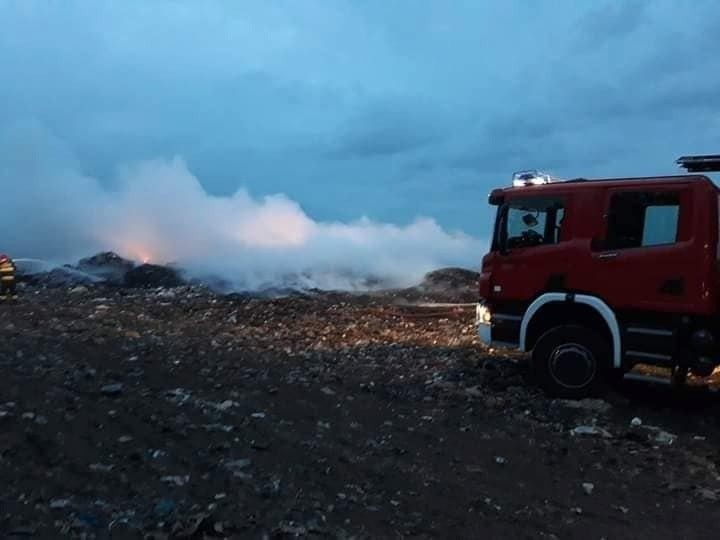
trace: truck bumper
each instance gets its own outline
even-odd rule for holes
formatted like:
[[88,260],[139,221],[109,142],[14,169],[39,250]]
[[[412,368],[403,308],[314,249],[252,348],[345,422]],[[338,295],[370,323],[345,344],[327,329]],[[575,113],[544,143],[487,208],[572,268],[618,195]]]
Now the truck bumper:
[[492,339],[491,324],[478,323],[476,327],[477,334],[480,341],[484,344],[490,346],[492,343]]

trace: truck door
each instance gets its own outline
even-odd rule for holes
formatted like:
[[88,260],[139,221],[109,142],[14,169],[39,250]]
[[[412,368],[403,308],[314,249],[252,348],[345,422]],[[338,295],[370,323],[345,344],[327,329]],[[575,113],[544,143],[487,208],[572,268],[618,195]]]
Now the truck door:
[[692,312],[694,302],[701,296],[702,282],[702,263],[697,259],[699,239],[695,238],[693,222],[692,191],[688,185],[661,186],[656,185],[647,187],[639,186],[607,190],[604,203],[605,213],[605,236],[592,250],[590,268],[583,268],[582,287],[594,292],[615,309],[645,310],[655,312]]
[[496,303],[527,304],[543,291],[563,288],[567,265],[567,257],[561,244],[564,237],[562,228],[566,204],[562,197],[556,196],[527,195],[510,198],[501,209],[497,231],[498,256],[495,260],[490,295]]

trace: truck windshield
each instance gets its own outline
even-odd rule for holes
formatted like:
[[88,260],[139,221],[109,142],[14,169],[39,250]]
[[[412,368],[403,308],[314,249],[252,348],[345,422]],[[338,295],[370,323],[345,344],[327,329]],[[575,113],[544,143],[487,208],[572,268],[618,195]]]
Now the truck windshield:
[[561,228],[564,215],[564,207],[561,201],[557,199],[539,198],[512,199],[499,209],[496,242],[496,247],[508,249],[530,247],[555,244],[560,241]]

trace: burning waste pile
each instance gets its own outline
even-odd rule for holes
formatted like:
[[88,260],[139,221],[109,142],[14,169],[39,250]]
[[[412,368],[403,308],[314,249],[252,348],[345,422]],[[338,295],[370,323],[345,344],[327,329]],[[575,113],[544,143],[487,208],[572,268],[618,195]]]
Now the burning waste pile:
[[[199,278],[174,265],[164,265],[128,260],[113,252],[103,252],[81,259],[75,264],[54,265],[46,261],[34,259],[17,259],[18,281],[26,286],[50,288],[97,287],[131,288],[164,288],[169,289],[186,286],[202,287],[221,294],[244,293],[259,296],[276,296],[317,293],[323,292],[315,286],[316,278],[310,273],[287,275],[282,279],[257,284],[247,289],[238,288],[237,282],[232,283],[215,276]],[[397,297],[418,300],[429,300],[457,302],[472,302],[476,300],[478,274],[471,270],[459,268],[445,268],[429,272],[420,283],[409,287],[394,288],[382,279],[371,276],[355,276],[346,274],[337,282],[344,284],[351,283],[353,291],[362,293],[381,292],[394,292]]]
[[[150,160],[123,166],[117,176],[102,181],[79,172],[73,159],[64,160],[65,149],[62,142],[46,134],[17,130],[7,134],[6,152],[0,152],[0,181],[18,186],[3,196],[6,212],[0,214],[0,228],[14,232],[3,239],[2,249],[18,261],[26,278],[47,286],[91,285],[138,286],[178,283],[200,283],[220,292],[337,290],[360,291],[410,287],[420,282],[425,274],[441,267],[475,267],[486,242],[460,231],[446,230],[430,217],[419,216],[404,225],[372,220],[363,215],[349,222],[320,221],[307,214],[299,203],[280,193],[257,197],[242,188],[223,196],[210,194],[181,158]],[[94,253],[98,255],[77,261]]]
[[182,286],[188,283],[181,270],[167,266],[145,263],[137,263],[123,258],[113,252],[104,252],[82,259],[75,265],[54,265],[46,261],[34,259],[17,259],[18,273],[18,282],[27,284],[52,288],[59,287],[90,286],[101,285],[132,288],[143,287],[159,287],[170,288]]

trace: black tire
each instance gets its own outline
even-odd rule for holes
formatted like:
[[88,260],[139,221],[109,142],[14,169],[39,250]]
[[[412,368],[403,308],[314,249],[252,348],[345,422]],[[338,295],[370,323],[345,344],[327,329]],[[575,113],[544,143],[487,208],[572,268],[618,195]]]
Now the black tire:
[[580,399],[599,394],[604,388],[610,364],[610,346],[600,334],[586,327],[574,325],[567,325],[551,329],[541,336],[534,348],[532,355],[533,374],[537,383],[548,396],[567,399]]

